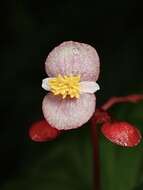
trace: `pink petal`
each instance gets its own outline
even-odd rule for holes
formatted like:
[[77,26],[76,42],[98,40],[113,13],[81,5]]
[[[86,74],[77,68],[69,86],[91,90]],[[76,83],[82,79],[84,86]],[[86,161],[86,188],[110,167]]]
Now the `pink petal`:
[[98,79],[99,75],[100,66],[99,59],[98,55],[96,51],[92,46],[82,43],[75,42],[71,41],[68,41],[63,43],[54,49],[49,55],[46,61],[45,66],[46,72],[50,77],[54,77],[58,75],[58,74],[65,75],[71,75],[69,74],[76,75],[80,75],[81,77],[81,81],[95,81]]
[[60,131],[55,128],[51,127],[47,122],[48,121],[43,120],[38,122],[37,122],[33,124],[29,131],[29,135],[32,140],[38,142],[43,142],[55,139],[60,133]]
[[112,142],[121,146],[130,147],[131,147],[135,146],[139,144],[141,139],[141,135],[138,129],[133,126],[130,124],[126,122],[116,122],[112,123],[105,123],[102,127],[102,132],[105,136],[108,139]]
[[93,94],[81,94],[79,99],[72,98],[74,99],[69,98],[63,99],[59,96],[53,96],[51,93],[46,96],[45,97],[43,101],[43,113],[45,118],[51,126],[52,126],[60,130],[64,129],[65,130],[76,128],[80,127],[81,126],[87,122],[92,116],[95,110],[95,95]]

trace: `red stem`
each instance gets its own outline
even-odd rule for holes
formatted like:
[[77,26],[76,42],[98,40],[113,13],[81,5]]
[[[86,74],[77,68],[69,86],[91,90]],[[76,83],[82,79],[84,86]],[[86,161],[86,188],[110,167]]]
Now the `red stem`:
[[137,103],[139,101],[143,100],[143,95],[141,94],[142,95],[138,94],[133,94],[123,97],[113,97],[108,100],[103,106],[101,106],[102,109],[106,111],[114,105],[114,104],[126,102]]
[[99,150],[99,132],[97,128],[96,127],[96,119],[93,117],[91,120],[91,135],[93,147],[93,175],[94,189],[92,190],[100,190],[101,186],[100,188],[100,157],[99,153],[100,155]]

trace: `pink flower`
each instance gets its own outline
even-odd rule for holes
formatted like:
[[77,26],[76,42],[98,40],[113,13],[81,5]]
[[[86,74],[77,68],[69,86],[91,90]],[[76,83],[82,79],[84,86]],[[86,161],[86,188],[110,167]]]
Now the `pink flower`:
[[95,111],[96,99],[94,92],[100,89],[96,82],[99,76],[100,66],[99,58],[97,53],[95,49],[89,45],[81,43],[70,41],[63,43],[54,49],[48,56],[45,65],[46,74],[50,77],[43,80],[42,87],[46,90],[50,91],[45,97],[43,101],[43,112],[44,116],[47,121],[51,126],[60,130],[66,130],[76,128],[81,126],[87,122],[92,116]]

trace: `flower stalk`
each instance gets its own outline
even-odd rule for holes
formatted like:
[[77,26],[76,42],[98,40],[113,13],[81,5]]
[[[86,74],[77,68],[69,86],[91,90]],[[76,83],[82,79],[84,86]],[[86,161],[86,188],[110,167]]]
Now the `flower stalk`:
[[93,148],[93,190],[99,190],[101,189],[100,176],[100,158],[99,143],[99,132],[97,126],[96,127],[97,122],[95,118],[93,117],[91,120],[91,137]]

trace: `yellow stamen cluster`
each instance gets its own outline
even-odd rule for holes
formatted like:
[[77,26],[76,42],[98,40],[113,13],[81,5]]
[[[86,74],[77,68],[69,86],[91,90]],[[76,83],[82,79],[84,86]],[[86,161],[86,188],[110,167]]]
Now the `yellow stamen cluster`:
[[54,95],[62,95],[63,99],[67,97],[68,96],[70,96],[72,98],[79,98],[80,94],[80,76],[65,76],[57,75],[59,76],[50,80],[49,81],[49,86]]

